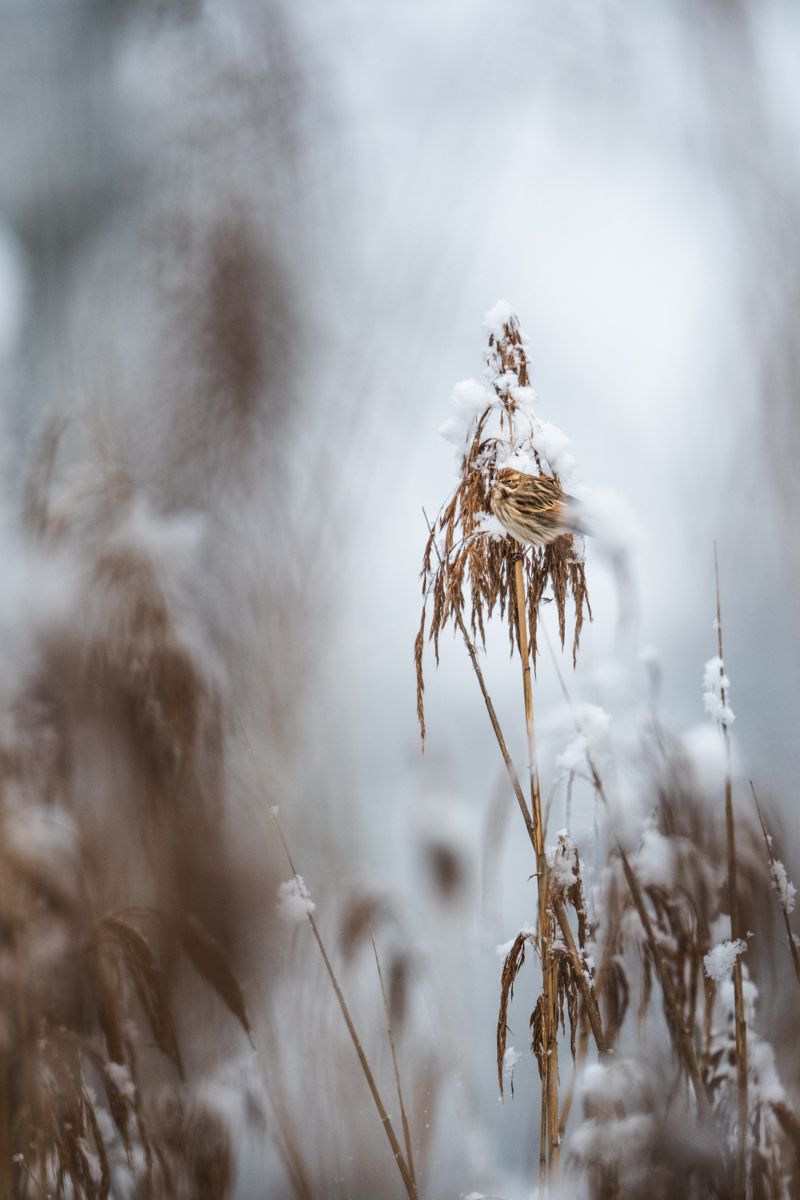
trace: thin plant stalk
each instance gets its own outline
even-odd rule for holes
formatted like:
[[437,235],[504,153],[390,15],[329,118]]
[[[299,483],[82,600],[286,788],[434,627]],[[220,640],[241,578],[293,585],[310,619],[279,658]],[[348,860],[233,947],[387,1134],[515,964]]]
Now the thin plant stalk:
[[[521,554],[515,560],[515,588],[520,659],[521,659],[530,787],[537,875],[539,911],[539,943],[542,963],[545,1051],[542,1096],[542,1106],[546,1114],[540,1133],[540,1170],[544,1170],[548,1162],[551,1170],[557,1169],[559,1156],[558,1081],[558,1052],[553,970],[550,951],[547,862],[544,847],[540,788],[536,752],[526,597]],[[545,1146],[549,1139],[549,1155]]]
[[410,1176],[416,1190],[417,1186],[409,1121],[402,1088],[391,1020],[391,1015],[378,953],[374,938],[371,933],[370,938],[377,970],[387,1023],[387,1033],[390,1049],[396,1088],[400,1110],[406,1157]]
[[[478,660],[476,649],[460,610],[455,609],[455,619],[471,661],[500,751],[532,845],[536,853],[536,838],[530,812],[526,803],[519,778],[500,726],[499,721]],[[438,547],[434,540],[434,547],[440,566],[443,561]],[[430,533],[432,528],[424,508],[423,514]]]
[[[546,884],[547,876],[539,781],[536,761],[528,631],[521,558],[515,564],[515,575],[518,627],[522,662],[533,816],[525,800],[519,776],[512,759],[478,659],[477,651],[463,617],[457,607],[454,612],[455,621],[466,647],[487,711],[492,728],[536,859],[540,906],[540,936],[546,925],[546,912],[542,916],[541,901],[547,903]],[[554,910],[571,959],[577,983],[599,1053],[603,1058],[610,1052],[603,1032],[601,1015],[594,991],[586,977],[563,903],[556,900]],[[540,1174],[546,1171],[548,1133],[550,1137],[553,1166],[558,1164],[560,1153],[557,1062],[551,1085],[548,1070],[543,1090],[540,1135]],[[553,1035],[548,1027],[546,1070],[551,1060],[558,1058],[552,1054],[553,1041],[558,1039],[554,991],[551,1003],[545,1002],[548,1024],[552,1023]],[[543,989],[548,995],[552,989],[552,975],[543,970]],[[433,547],[440,564],[444,561],[434,540]],[[432,528],[424,508],[423,513],[430,533]],[[554,1120],[551,1127],[548,1118],[548,1110],[552,1112]],[[553,1104],[548,1103],[552,1094]]]
[[[473,666],[487,709],[490,719],[519,807],[524,819],[534,853],[536,849],[534,829],[524,797],[520,781],[512,760],[479,664],[476,651],[462,619],[459,626]],[[556,898],[553,907],[575,970],[575,975],[588,1016],[597,1047],[601,1056],[611,1052],[602,1029],[602,1020],[594,991],[586,979],[585,974],[563,902]]]
[[[360,1066],[370,1091],[388,1140],[405,1188],[410,1200],[419,1200],[419,1194],[397,1137],[390,1117],[384,1105],[365,1052],[353,1021],[339,982],[329,958],[322,938],[312,913],[306,911],[306,917],[315,939],[359,1061]],[[297,872],[288,846],[277,818],[273,815],[273,820],[293,876],[297,878]]]
[[[537,843],[533,821],[524,797],[520,780],[512,759],[477,656],[477,651],[461,614],[456,609],[455,618],[470,659],[487,711],[491,725],[535,855],[537,851]],[[586,978],[563,903],[556,900],[554,909],[572,960],[576,978],[587,1013],[598,1050],[601,1055],[606,1055],[610,1050],[603,1032],[601,1016],[594,991]],[[440,562],[439,547],[435,547]]]
[[[800,986],[800,952],[791,929],[789,918],[789,912],[784,897],[779,894],[779,900],[787,936],[788,944],[797,981]],[[773,851],[771,840],[753,782],[750,779],[750,786],[760,824],[773,878],[775,878],[774,870],[776,861]]]
[[[747,1030],[743,991],[742,958],[737,955],[733,970],[735,1037],[737,1069],[737,1087],[738,1121],[735,1189],[737,1197],[745,1197],[747,1186],[748,1075],[747,1056]],[[732,797],[731,749],[728,724],[723,718],[720,722],[725,746],[725,807],[731,939],[735,942],[741,939],[742,933],[739,909],[735,825]],[[714,554],[716,597],[716,624],[720,665],[720,679],[724,682],[724,661],[717,545],[715,541]],[[723,714],[727,703],[726,688],[721,681],[720,690]]]
[[515,593],[516,599],[520,654],[522,671],[528,758],[529,779],[536,846],[537,860],[544,855],[544,835],[541,818],[541,795],[535,741],[534,715],[525,587],[521,554],[515,560]]

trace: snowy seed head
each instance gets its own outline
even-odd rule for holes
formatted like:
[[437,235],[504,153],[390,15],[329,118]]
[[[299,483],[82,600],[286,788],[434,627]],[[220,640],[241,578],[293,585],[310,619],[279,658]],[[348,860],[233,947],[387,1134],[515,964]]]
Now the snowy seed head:
[[527,596],[531,656],[536,662],[538,609],[548,587],[555,603],[562,646],[566,637],[566,604],[571,595],[574,609],[573,661],[577,654],[585,607],[591,617],[581,554],[571,532],[570,499],[563,491],[560,470],[571,469],[573,460],[566,438],[554,427],[537,419],[525,338],[515,314],[505,302],[498,302],[484,320],[489,343],[485,356],[487,386],[471,381],[458,385],[453,400],[453,413],[440,432],[458,447],[459,479],[455,490],[432,523],[422,560],[423,612],[415,647],[418,716],[424,740],[422,659],[427,630],[438,662],[439,637],[446,626],[463,624],[475,641],[485,644],[485,623],[497,607],[507,623],[512,653],[519,645],[514,596],[515,563],[522,560]]

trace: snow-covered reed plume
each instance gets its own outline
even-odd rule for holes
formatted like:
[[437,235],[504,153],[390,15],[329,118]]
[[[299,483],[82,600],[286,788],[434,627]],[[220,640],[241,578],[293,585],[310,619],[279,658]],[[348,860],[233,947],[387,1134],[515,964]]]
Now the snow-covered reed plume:
[[[557,592],[547,547],[518,548],[486,513],[493,473],[510,462],[525,473],[556,472],[544,442],[567,471],[564,439],[544,435],[533,410],[525,349],[516,318],[503,305],[490,313],[488,367],[495,394],[471,380],[455,390],[453,415],[442,431],[459,445],[460,483],[430,530],[422,572],[426,602],[431,604],[430,636],[436,644],[445,625],[452,624],[465,643],[513,791],[536,857],[539,917],[503,946],[495,1062],[500,1093],[517,1093],[526,1063],[509,1031],[531,957],[538,966],[541,990],[530,1015],[531,1045],[541,1082],[540,1173],[555,1180],[560,1168],[591,1198],[664,1195],[784,1197],[794,1185],[796,1167],[792,1149],[799,1126],[765,1035],[756,1029],[756,992],[749,976],[763,956],[767,890],[777,890],[796,967],[798,950],[788,923],[795,896],[764,827],[770,871],[759,865],[755,829],[744,813],[733,819],[735,755],[730,740],[730,683],[723,664],[719,589],[715,626],[719,651],[703,670],[703,707],[720,727],[720,748],[694,736],[679,737],[659,713],[655,696],[645,710],[615,719],[594,702],[573,703],[554,654],[552,658],[574,730],[553,756],[554,783],[548,797],[548,812],[566,791],[566,811],[583,806],[579,835],[564,829],[546,851],[527,664],[536,636],[538,608],[548,581],[555,589],[563,642],[565,591]],[[529,809],[475,649],[496,604],[508,622],[512,648],[522,656],[531,789]],[[585,593],[584,564],[569,541],[561,548],[576,606],[576,640]],[[569,1045],[573,1078],[564,1091],[567,1055],[559,1055],[558,1028]],[[426,612],[416,645],[419,705]],[[585,821],[586,786],[594,796],[593,821]],[[584,1108],[582,1121],[572,1116],[576,1097]]]

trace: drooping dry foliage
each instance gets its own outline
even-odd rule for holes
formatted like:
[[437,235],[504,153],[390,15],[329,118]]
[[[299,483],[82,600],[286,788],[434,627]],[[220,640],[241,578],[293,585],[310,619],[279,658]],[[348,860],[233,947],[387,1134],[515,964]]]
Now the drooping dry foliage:
[[[714,747],[702,749],[699,768],[681,739],[662,722],[654,705],[598,756],[594,735],[571,698],[553,658],[578,733],[553,792],[565,781],[567,823],[577,780],[590,785],[596,809],[589,853],[590,900],[583,894],[584,856],[567,830],[546,850],[529,672],[523,667],[531,802],[528,806],[474,647],[486,644],[486,623],[496,607],[507,622],[512,647],[536,661],[537,614],[547,586],[552,588],[563,647],[567,597],[575,608],[574,661],[586,598],[583,565],[569,537],[542,550],[520,547],[498,532],[487,512],[495,472],[507,465],[528,473],[559,474],[542,453],[541,442],[559,452],[558,438],[544,436],[533,415],[524,342],[513,314],[493,310],[487,364],[493,397],[473,385],[456,397],[466,432],[458,487],[430,529],[423,562],[424,606],[416,647],[418,713],[424,738],[422,658],[427,627],[438,660],[440,632],[451,623],[463,637],[535,858],[539,901],[536,928],[525,925],[508,945],[501,970],[495,1065],[501,1096],[521,1057],[507,1042],[520,981],[534,958],[534,1005],[530,1012],[531,1048],[540,1080],[539,1179],[565,1170],[578,1191],[594,1200],[685,1196],[698,1200],[782,1200],[800,1194],[800,1121],[763,1026],[756,975],[766,969],[763,934],[774,925],[770,887],[777,895],[793,969],[800,980],[797,941],[789,923],[796,893],[776,855],[753,789],[761,832],[744,811],[735,812],[727,678],[723,661],[719,584],[717,580],[717,656],[705,665],[703,702],[716,727]],[[560,1096],[559,1028],[572,1053],[572,1080]],[[582,1119],[572,1120],[574,1096],[582,1098]],[[598,1057],[585,1072],[592,1040]],[[605,729],[609,716],[596,708]]]
[[0,754],[0,1194],[102,1199],[122,1193],[160,1200],[226,1200],[235,1177],[229,1133],[222,1116],[192,1088],[185,1050],[192,1040],[192,996],[207,990],[249,1036],[247,1003],[222,941],[228,940],[234,902],[220,839],[221,741],[218,688],[187,626],[159,549],[159,521],[138,508],[130,482],[114,471],[107,487],[65,489],[56,503],[49,474],[36,480],[29,507],[31,560],[46,547],[61,593],[25,632],[26,654],[6,682]]
[[573,535],[566,533],[544,547],[524,547],[490,523],[490,493],[498,471],[509,461],[522,461],[529,474],[545,474],[559,481],[558,471],[540,442],[541,423],[535,418],[526,341],[516,316],[509,311],[489,330],[485,372],[491,389],[485,393],[485,406],[474,414],[461,460],[458,485],[433,522],[425,546],[422,565],[423,607],[415,648],[418,718],[425,741],[423,657],[427,630],[438,665],[440,635],[446,627],[464,621],[474,639],[485,645],[486,624],[496,607],[506,620],[512,653],[519,644],[516,614],[513,601],[515,563],[521,556],[525,578],[532,661],[536,664],[538,611],[549,586],[556,609],[562,646],[566,638],[567,602],[572,598],[574,613],[573,662],[577,655],[585,612],[591,617],[583,560]]

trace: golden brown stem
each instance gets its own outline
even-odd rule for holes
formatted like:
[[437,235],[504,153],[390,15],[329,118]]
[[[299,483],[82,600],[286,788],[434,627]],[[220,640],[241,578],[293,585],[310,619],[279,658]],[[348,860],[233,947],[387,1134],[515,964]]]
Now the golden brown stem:
[[506,742],[477,657],[477,653],[461,614],[456,611],[456,619],[471,660],[472,666],[480,687],[494,733],[532,845],[536,853],[536,833],[517,772],[508,750]]
[[599,1009],[594,991],[586,979],[584,967],[574,937],[563,900],[556,897],[553,901],[553,909],[566,945],[584,1005],[585,1011],[601,1058],[607,1056],[609,1049],[605,1041]]
[[[483,697],[492,728],[536,858],[540,905],[540,934],[546,927],[541,915],[542,881],[546,879],[546,862],[544,854],[544,839],[539,782],[536,766],[534,727],[528,632],[522,566],[518,559],[515,569],[518,627],[522,660],[532,797],[534,819],[526,803],[519,777],[513,762],[481,669],[476,649],[460,610],[455,610],[456,623],[461,634]],[[601,1017],[593,988],[586,978],[563,903],[556,915],[573,962],[579,987],[600,1055],[606,1055],[609,1051],[602,1029]],[[543,1079],[543,1089],[540,1134],[540,1173],[546,1172],[548,1133],[551,1128],[547,1118],[551,1091]],[[556,1072],[552,1110],[556,1135],[550,1142],[555,1145],[556,1163],[559,1155],[558,1124],[558,1077]],[[441,565],[443,560],[434,542],[434,549]],[[544,988],[548,988],[547,975],[543,972]],[[552,1050],[552,1039],[547,1039],[548,1048]]]
[[[800,952],[791,929],[788,910],[784,899],[780,896],[780,904],[787,936],[789,948],[796,977],[800,986]],[[753,782],[750,780],[750,786],[759,820],[770,865],[774,870],[775,860],[770,837]]]
[[515,562],[515,587],[518,624],[519,646],[522,670],[528,756],[529,778],[534,827],[536,835],[536,848],[537,860],[544,851],[544,835],[541,819],[541,804],[540,787],[535,746],[535,732],[526,600],[522,558],[518,556]]
[[[535,854],[536,850],[536,839],[533,823],[523,794],[519,777],[513,763],[478,661],[476,651],[462,617],[457,612],[456,619],[471,660],[487,709],[494,733]],[[554,905],[556,915],[573,962],[581,995],[589,1015],[590,1023],[600,1055],[610,1052],[603,1033],[601,1017],[594,990],[586,978],[563,903],[557,900]]]
[[[743,995],[742,958],[737,956],[733,969],[735,1036],[737,1068],[738,1121],[735,1190],[736,1198],[745,1198],[747,1188],[748,1075],[747,1056],[747,1029]],[[725,806],[731,939],[737,941],[742,935],[739,911],[735,827],[732,797],[732,783],[730,737],[727,723],[722,719],[721,724],[726,753]],[[720,677],[724,680],[724,659],[717,546],[715,541],[714,552],[716,595],[716,623],[720,664]],[[721,683],[720,692],[723,709],[727,702],[725,686]]]
[[[537,872],[539,911],[539,937],[543,982],[544,1037],[546,1047],[545,1064],[542,1083],[542,1104],[546,1111],[546,1118],[542,1123],[542,1136],[549,1141],[549,1165],[551,1170],[557,1169],[559,1158],[558,1067],[557,1020],[552,957],[550,951],[551,938],[548,905],[548,876],[544,842],[540,787],[536,755],[533,698],[531,677],[526,594],[522,560],[520,555],[515,562],[515,582],[518,640],[522,668],[523,691],[526,726],[531,804]],[[540,1167],[547,1155],[540,1143]]]

